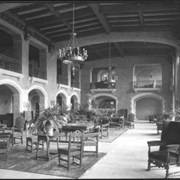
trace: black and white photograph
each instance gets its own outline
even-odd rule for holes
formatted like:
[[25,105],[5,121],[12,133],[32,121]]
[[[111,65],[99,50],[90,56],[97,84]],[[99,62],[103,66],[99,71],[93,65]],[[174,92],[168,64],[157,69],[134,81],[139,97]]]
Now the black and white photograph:
[[153,179],[180,178],[180,1],[176,0],[71,0],[30,0],[0,0],[0,179]]

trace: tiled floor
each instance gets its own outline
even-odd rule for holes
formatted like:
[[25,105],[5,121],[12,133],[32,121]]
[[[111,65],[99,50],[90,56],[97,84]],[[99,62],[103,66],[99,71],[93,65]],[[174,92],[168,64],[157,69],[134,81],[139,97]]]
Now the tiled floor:
[[[147,122],[143,121],[135,122],[135,129],[130,129],[114,141],[112,143],[108,143],[100,142],[99,147],[99,152],[105,152],[108,154],[101,159],[97,163],[83,174],[80,178],[87,179],[96,179],[101,178],[106,179],[116,179],[114,178],[122,179],[126,178],[131,179],[142,179],[149,178],[147,179],[156,178],[165,178],[165,170],[161,168],[152,168],[151,171],[147,171],[147,154],[148,150],[147,143],[148,140],[155,140],[160,139],[160,135],[157,135],[156,126],[155,124],[151,124]],[[26,178],[31,179],[35,178],[37,179],[44,178],[42,179],[49,178],[47,179],[57,178],[61,178],[54,176],[49,176],[38,174],[14,171],[4,170],[0,169],[0,178],[3,179],[7,178],[11,178],[15,179],[16,178],[20,179],[21,178],[25,179]],[[170,176],[170,178],[180,178],[180,174],[175,174],[177,175]]]

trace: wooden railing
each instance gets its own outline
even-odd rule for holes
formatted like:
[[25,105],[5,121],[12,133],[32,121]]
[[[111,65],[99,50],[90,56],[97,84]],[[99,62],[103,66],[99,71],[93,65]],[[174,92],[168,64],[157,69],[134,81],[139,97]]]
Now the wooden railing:
[[29,75],[30,77],[34,77],[46,80],[47,79],[47,75],[46,71],[42,70],[39,68],[33,68],[29,66]]
[[15,72],[20,73],[22,72],[20,64],[16,59],[12,58],[2,54],[0,54],[0,68],[11,71]]
[[94,82],[90,83],[90,89],[107,89],[111,88],[112,89],[116,89],[116,83],[114,82],[105,82],[101,81],[99,82]]
[[59,75],[57,79],[57,84],[61,84],[68,85],[68,77],[66,76]]
[[161,88],[162,84],[162,81],[160,80],[147,80],[145,81],[137,81],[133,82],[133,87],[136,88]]
[[78,80],[72,80],[71,83],[71,87],[80,88],[80,84]]

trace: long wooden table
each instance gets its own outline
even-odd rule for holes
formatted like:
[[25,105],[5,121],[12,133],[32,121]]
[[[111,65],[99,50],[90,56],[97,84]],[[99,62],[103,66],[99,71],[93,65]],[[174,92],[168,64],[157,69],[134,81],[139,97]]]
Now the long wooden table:
[[73,132],[77,130],[82,131],[87,131],[95,126],[93,125],[95,124],[89,123],[68,123],[68,124],[63,126],[62,128],[62,132],[64,132],[66,137],[66,141],[67,139],[68,133]]

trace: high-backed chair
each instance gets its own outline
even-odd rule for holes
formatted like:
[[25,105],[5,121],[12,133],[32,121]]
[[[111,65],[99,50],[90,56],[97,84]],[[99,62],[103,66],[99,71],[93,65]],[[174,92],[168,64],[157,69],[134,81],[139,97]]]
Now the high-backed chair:
[[11,135],[13,134],[9,133],[0,133],[0,151],[3,156],[4,153],[5,157],[6,162],[7,161],[9,157],[10,149],[10,145]]
[[125,117],[124,126],[125,126],[129,128],[134,128],[135,115],[132,113],[130,113],[126,119]]
[[109,135],[109,119],[106,117],[102,117],[104,118],[100,118],[100,137],[102,138],[103,137],[107,137],[108,139]]
[[[91,153],[95,153],[97,158],[98,156],[98,149],[99,139],[100,129],[98,126],[97,128],[93,128],[92,131],[86,132],[84,132],[83,139],[84,137],[83,142],[83,156],[86,152]],[[94,147],[94,149],[92,150],[85,150],[86,147]]]
[[[152,141],[148,141],[148,169],[146,170],[150,170],[151,167],[161,167],[166,169],[166,178],[171,174],[180,172],[180,169],[176,172],[169,173],[169,169],[171,165],[180,165],[179,157],[180,153],[180,122],[170,121],[164,121],[163,124],[163,128],[161,136],[161,140]],[[159,150],[157,150],[157,149],[153,151],[153,147],[157,146],[155,147],[159,146]],[[153,166],[150,165],[153,164]]]
[[[74,132],[71,132],[69,135],[67,147],[62,147],[58,148],[58,154],[59,166],[62,166],[68,169],[69,171],[70,167],[70,164],[73,164],[79,165],[81,168],[82,163],[83,139],[83,132],[82,132],[78,130]],[[61,163],[61,161],[63,161],[67,163],[67,166]],[[77,159],[80,162],[78,163],[73,160]],[[72,163],[71,162],[71,156],[73,161]],[[67,157],[64,157],[65,156]]]
[[22,114],[22,112],[19,117],[17,117],[15,122],[15,126],[14,126],[11,128],[12,132],[12,145],[14,145],[14,143],[17,143],[16,140],[20,140],[20,143],[23,144],[23,133],[25,125],[25,120]]

